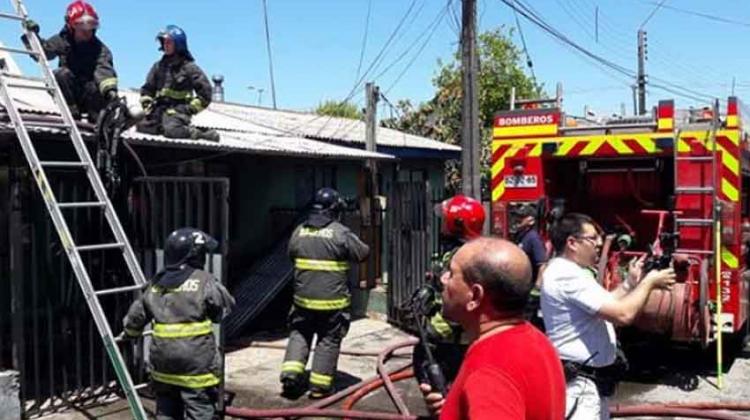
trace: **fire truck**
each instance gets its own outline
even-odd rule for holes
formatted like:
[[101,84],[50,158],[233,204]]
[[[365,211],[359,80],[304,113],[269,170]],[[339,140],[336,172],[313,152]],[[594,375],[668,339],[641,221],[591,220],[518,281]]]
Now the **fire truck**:
[[490,184],[493,234],[507,237],[522,206],[534,206],[542,233],[564,212],[580,212],[593,217],[605,235],[601,259],[597,267],[599,281],[611,291],[626,276],[628,260],[646,253],[649,266],[674,266],[678,282],[671,291],[655,290],[633,326],[637,331],[651,333],[675,342],[708,344],[717,339],[719,331],[732,334],[744,332],[748,315],[747,240],[750,236],[748,217],[748,189],[750,185],[750,147],[741,122],[739,99],[730,96],[721,108],[717,103],[707,108],[676,110],[673,100],[663,100],[647,115],[629,118],[619,117],[596,120],[566,116],[561,107],[561,95],[553,99],[517,101],[510,110],[497,113],[494,118]]

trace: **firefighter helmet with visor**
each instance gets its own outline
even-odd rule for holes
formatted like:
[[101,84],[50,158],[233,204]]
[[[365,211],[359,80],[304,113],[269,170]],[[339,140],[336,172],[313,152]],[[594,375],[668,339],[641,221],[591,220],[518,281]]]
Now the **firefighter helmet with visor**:
[[218,248],[218,242],[212,237],[206,233],[198,229],[192,228],[181,228],[174,231],[168,236],[165,246],[165,268],[177,268],[185,264],[198,269],[202,269],[206,261],[206,254],[215,250]]
[[65,19],[65,23],[69,30],[77,29],[86,30],[96,30],[99,26],[99,17],[92,5],[84,1],[78,0],[69,4],[66,10]]
[[481,235],[485,220],[485,211],[482,205],[478,200],[460,194],[445,200],[436,206],[436,212],[442,219],[442,233],[457,239],[468,240],[475,238]]

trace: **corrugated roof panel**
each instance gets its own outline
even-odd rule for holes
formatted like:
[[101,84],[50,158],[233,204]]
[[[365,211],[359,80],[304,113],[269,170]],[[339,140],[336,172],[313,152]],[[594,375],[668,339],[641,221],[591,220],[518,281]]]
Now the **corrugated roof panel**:
[[362,159],[372,158],[381,160],[394,159],[392,155],[370,152],[354,148],[334,145],[320,141],[303,138],[265,134],[221,131],[221,139],[219,143],[203,140],[181,139],[172,139],[161,136],[149,135],[131,129],[122,135],[135,144],[172,146],[177,145],[181,147],[207,149],[222,151],[235,151],[251,152],[274,155],[327,158]]
[[[293,111],[277,110],[227,103],[213,103],[210,108],[225,114],[233,115],[243,120],[253,121],[264,128],[280,130],[286,133],[324,139],[365,143],[365,125],[362,121]],[[452,151],[460,151],[460,147],[453,145],[383,127],[377,127],[377,140],[379,145],[394,147],[405,147]]]

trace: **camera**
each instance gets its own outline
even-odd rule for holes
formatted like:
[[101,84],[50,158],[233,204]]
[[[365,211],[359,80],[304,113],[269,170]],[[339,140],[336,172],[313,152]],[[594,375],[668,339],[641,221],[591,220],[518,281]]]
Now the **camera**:
[[669,267],[672,261],[672,258],[679,240],[679,233],[664,232],[659,235],[659,242],[662,249],[662,255],[653,255],[650,249],[648,256],[644,262],[643,272],[646,273],[652,270],[661,270]]

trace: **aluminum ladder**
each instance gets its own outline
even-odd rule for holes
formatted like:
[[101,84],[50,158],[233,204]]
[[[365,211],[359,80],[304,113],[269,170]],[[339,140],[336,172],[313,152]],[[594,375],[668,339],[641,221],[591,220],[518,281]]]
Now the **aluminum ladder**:
[[[674,223],[675,232],[679,232],[681,228],[692,227],[700,229],[705,232],[704,241],[708,243],[708,249],[679,248],[674,252],[687,254],[698,255],[702,257],[701,274],[699,285],[699,311],[705,311],[710,303],[709,295],[710,279],[709,265],[713,264],[715,268],[721,265],[721,243],[715,241],[716,233],[720,231],[721,203],[719,196],[720,183],[718,173],[720,163],[717,144],[717,132],[721,127],[718,100],[713,103],[713,117],[706,132],[706,140],[704,144],[705,153],[697,156],[693,155],[685,156],[679,154],[678,145],[681,131],[677,131],[674,142],[674,164],[675,194],[682,196],[691,194],[701,198],[703,206],[710,200],[710,212],[703,217],[685,218],[675,218]],[[706,165],[710,171],[710,179],[697,185],[678,185],[678,172],[683,171],[705,171],[702,165]],[[708,325],[703,325],[705,337],[702,346],[707,346],[714,332],[714,327],[721,331],[720,326]]]
[[[134,419],[146,420],[147,416],[132,379],[103,310],[99,296],[140,291],[146,286],[147,282],[117,215],[112,205],[78,128],[43,51],[39,38],[31,31],[23,29],[29,42],[30,50],[5,47],[0,47],[0,51],[16,54],[28,55],[39,64],[43,78],[35,78],[11,74],[6,71],[0,72],[0,98],[12,123],[24,154],[72,268],[94,320],[121,387],[125,394]],[[59,161],[41,161],[27,130],[26,123],[11,97],[10,88],[41,90],[51,95],[62,118],[62,123],[53,127],[66,131],[79,160]],[[133,285],[100,290],[95,290],[81,256],[85,252],[119,249],[133,281]],[[78,245],[72,236],[62,210],[76,208],[99,208],[104,213],[106,221],[115,238],[115,242],[87,245]],[[46,172],[48,168],[81,169],[85,174],[97,200],[89,202],[58,202],[48,180]],[[28,20],[28,13],[21,0],[11,0],[15,13],[0,13],[0,19],[15,20],[22,24]],[[35,85],[19,84],[19,80],[39,82]]]

